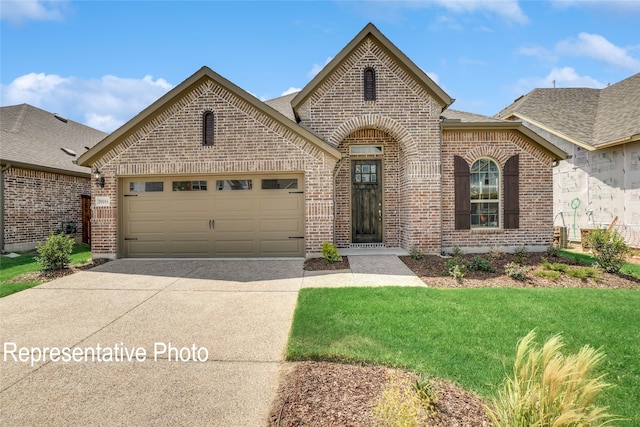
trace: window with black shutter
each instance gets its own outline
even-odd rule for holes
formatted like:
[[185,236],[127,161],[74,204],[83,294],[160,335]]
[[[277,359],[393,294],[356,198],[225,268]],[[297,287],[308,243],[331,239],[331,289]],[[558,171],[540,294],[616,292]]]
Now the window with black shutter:
[[470,229],[470,219],[471,215],[470,198],[470,171],[469,166],[465,160],[459,156],[454,156],[455,194],[454,193],[455,213],[455,229],[459,230],[466,229]]
[[504,167],[504,229],[515,229],[519,228],[519,156],[515,155],[508,159]]
[[373,68],[369,67],[364,70],[364,101],[376,101],[376,85],[375,72]]
[[206,111],[203,116],[203,145],[208,146],[214,146],[214,114],[210,111]]

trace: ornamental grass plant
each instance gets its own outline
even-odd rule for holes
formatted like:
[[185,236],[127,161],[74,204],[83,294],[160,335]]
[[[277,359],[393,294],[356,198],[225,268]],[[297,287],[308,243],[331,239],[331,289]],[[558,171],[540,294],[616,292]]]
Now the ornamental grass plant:
[[607,408],[596,405],[598,394],[610,385],[605,383],[602,376],[595,376],[594,370],[604,357],[604,353],[589,346],[583,346],[576,354],[562,355],[563,342],[559,335],[552,336],[540,349],[535,344],[535,331],[530,331],[518,344],[514,367],[513,376],[506,378],[498,392],[487,409],[487,413],[495,427],[516,427],[603,426],[613,421],[613,417],[606,412]]

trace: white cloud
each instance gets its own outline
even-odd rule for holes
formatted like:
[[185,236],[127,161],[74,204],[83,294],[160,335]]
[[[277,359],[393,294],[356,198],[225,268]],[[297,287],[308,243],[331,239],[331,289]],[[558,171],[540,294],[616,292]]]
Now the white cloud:
[[109,75],[96,79],[85,80],[74,77],[63,77],[55,74],[31,73],[17,78],[9,84],[0,86],[0,97],[4,105],[27,103],[51,112],[59,113],[69,118],[106,132],[111,132],[155,101],[174,86],[162,78],[154,79],[150,74],[141,79],[125,78]]
[[301,88],[291,87],[290,88],[284,91],[280,96],[284,96],[301,91],[302,90]]
[[492,0],[434,0],[433,2],[451,11],[459,13],[472,13],[482,11],[488,11],[494,13],[503,18],[520,24],[524,24],[528,22],[528,18],[524,13],[520,7],[517,0],[504,0],[500,1]]
[[311,70],[309,71],[308,76],[311,79],[317,75],[333,58],[334,57],[328,57],[324,63],[323,65],[318,64],[314,63]]
[[606,85],[589,76],[580,76],[573,67],[563,67],[561,68],[553,68],[547,76],[541,78],[535,77],[523,78],[519,80],[513,88],[514,95],[518,96],[527,93],[535,88],[553,88],[551,87],[564,88],[576,87],[585,88],[604,88]]
[[0,10],[0,20],[10,22],[13,24],[21,24],[26,21],[58,21],[63,19],[63,12],[66,8],[68,3],[66,0],[51,1],[33,0],[2,0]]
[[583,32],[579,34],[577,39],[573,38],[559,42],[556,46],[556,51],[563,54],[588,57],[616,66],[635,71],[640,71],[640,60],[636,59],[629,55],[628,51],[611,43],[604,37],[600,35]]

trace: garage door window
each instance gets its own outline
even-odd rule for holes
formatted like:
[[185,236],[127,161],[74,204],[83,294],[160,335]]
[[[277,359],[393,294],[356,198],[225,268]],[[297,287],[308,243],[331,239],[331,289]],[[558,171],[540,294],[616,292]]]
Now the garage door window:
[[165,184],[162,181],[158,182],[130,182],[130,192],[163,192],[163,184]]
[[298,179],[263,179],[261,187],[263,190],[280,189],[298,189]]
[[172,186],[174,191],[207,191],[207,181],[173,181]]
[[252,190],[252,180],[240,179],[242,180],[216,180],[216,189],[219,191],[246,190]]

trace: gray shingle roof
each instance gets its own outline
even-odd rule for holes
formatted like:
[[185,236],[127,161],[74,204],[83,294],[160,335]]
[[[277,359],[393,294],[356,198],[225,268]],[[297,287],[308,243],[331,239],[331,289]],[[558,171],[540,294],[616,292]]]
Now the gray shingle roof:
[[452,109],[447,109],[440,115],[447,120],[458,120],[463,123],[468,122],[468,123],[497,122],[504,122],[504,120],[478,114],[466,112],[461,111]]
[[516,115],[523,120],[534,121],[557,134],[564,135],[595,148],[613,143],[640,133],[640,72],[620,82],[603,89],[575,88],[559,88],[535,89],[498,113],[495,117],[506,118]]
[[291,101],[300,92],[294,92],[294,93],[265,101],[265,103],[291,120],[295,122],[296,120]]
[[[89,168],[78,166],[71,162],[77,158],[91,147],[108,135],[92,128],[32,106],[27,104],[0,107],[0,132],[2,144],[0,154],[3,163],[15,163],[43,168],[69,172],[76,174],[86,174],[90,172]],[[64,148],[76,153],[75,157],[65,153]]]

